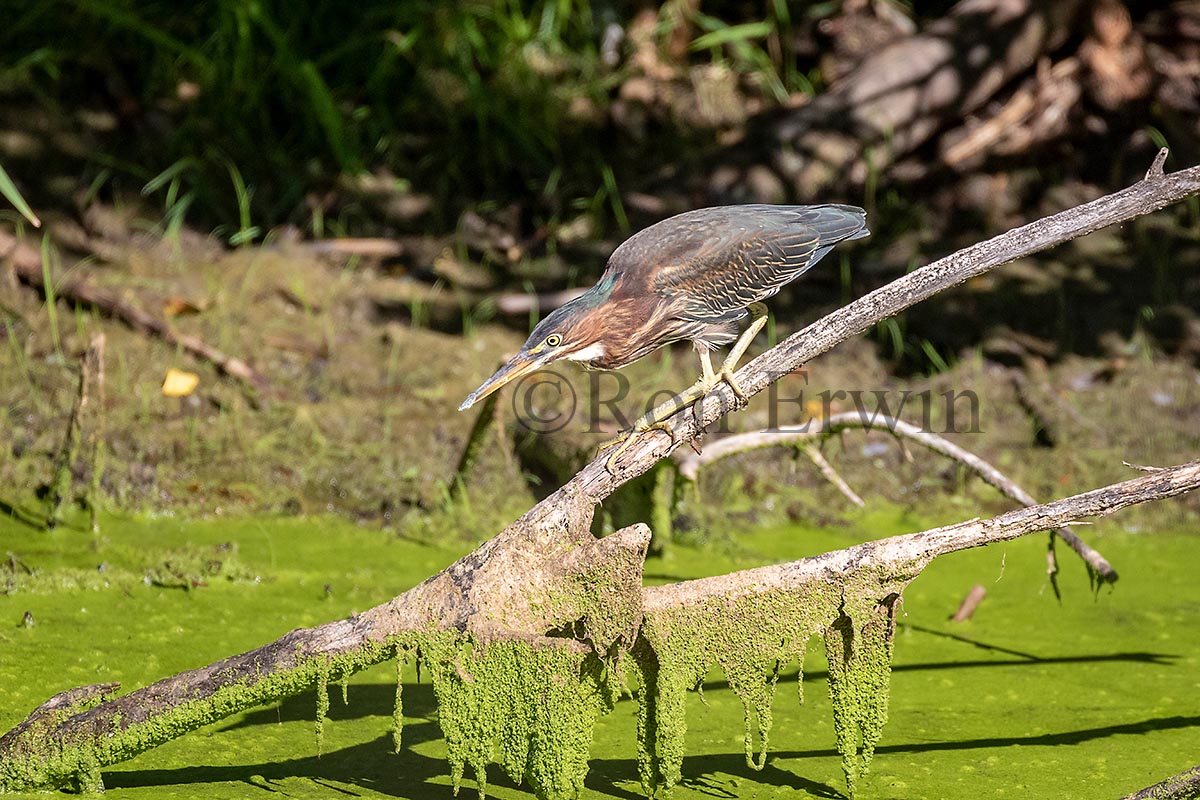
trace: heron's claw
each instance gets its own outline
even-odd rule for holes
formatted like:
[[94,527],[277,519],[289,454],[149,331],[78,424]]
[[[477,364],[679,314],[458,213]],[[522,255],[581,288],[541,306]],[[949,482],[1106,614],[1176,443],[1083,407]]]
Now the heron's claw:
[[722,380],[729,386],[734,395],[744,402],[748,402],[748,397],[741,387],[735,376],[734,369],[730,366],[725,366],[718,375],[712,386],[706,391],[704,397]]
[[616,473],[616,462],[633,443],[635,435],[652,430],[661,430],[667,432],[671,437],[673,443],[675,439],[674,432],[666,419],[650,423],[638,423],[629,429],[622,431],[599,446],[598,453],[614,446],[619,445],[616,450],[609,455],[605,463],[607,471],[612,474]]

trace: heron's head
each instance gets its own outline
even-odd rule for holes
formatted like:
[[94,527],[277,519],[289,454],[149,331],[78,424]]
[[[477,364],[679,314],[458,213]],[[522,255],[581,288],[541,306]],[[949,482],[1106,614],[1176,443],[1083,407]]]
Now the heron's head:
[[538,324],[518,352],[470,395],[459,407],[460,411],[465,410],[507,384],[556,361],[565,360],[592,362],[602,358],[605,352],[604,337],[611,335],[611,315],[606,312],[605,303],[611,293],[613,280],[608,279],[555,310]]

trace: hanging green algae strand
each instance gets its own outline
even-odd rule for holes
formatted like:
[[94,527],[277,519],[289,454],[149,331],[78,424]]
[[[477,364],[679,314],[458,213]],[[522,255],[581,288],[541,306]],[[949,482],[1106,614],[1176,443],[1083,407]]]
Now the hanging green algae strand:
[[[714,596],[687,608],[670,607],[645,613],[641,642],[633,653],[643,676],[639,700],[639,774],[647,794],[674,787],[681,780],[686,724],[686,692],[700,684],[713,664],[721,668],[730,687],[743,703],[746,764],[755,769],[764,768],[772,723],[772,706],[779,672],[794,658],[801,663],[808,639],[825,630],[837,742],[851,795],[860,776],[865,775],[886,721],[895,608],[901,590],[920,570],[916,563],[886,573],[858,572],[845,579],[815,580],[803,586],[750,593],[737,597]],[[803,702],[802,674],[797,694]]]
[[402,744],[403,722],[403,671],[408,661],[408,651],[403,648],[397,648],[396,657],[396,686],[392,717],[392,737],[394,752],[399,754]]
[[524,641],[503,640],[482,645],[451,634],[426,637],[419,645],[420,655],[432,677],[442,730],[445,737],[455,791],[460,787],[466,766],[470,766],[478,784],[481,798],[486,794],[487,766],[497,762],[513,781],[527,780],[538,797],[547,800],[570,800],[582,792],[595,720],[614,706],[619,690],[617,681],[599,658],[568,640]]
[[859,780],[867,774],[878,742],[887,721],[895,614],[898,596],[891,595],[871,607],[859,603],[831,625],[824,636],[829,667],[829,683],[837,744],[850,795],[854,796]]
[[696,607],[666,609],[645,615],[642,632],[648,645],[634,651],[643,679],[639,717],[639,772],[646,792],[671,788],[681,781],[686,730],[686,692],[701,683],[712,665],[720,666],[731,688],[744,703],[746,764],[760,770],[765,764],[772,719],[771,708],[780,669],[803,651],[810,637],[820,632],[835,614],[841,597],[835,585],[822,585],[798,598],[796,592],[774,591],[734,598],[709,598]]
[[0,794],[56,787],[85,788],[100,786],[99,777],[104,766],[128,759],[161,743],[224,718],[237,711],[306,691],[316,685],[318,689],[317,739],[320,747],[324,719],[328,711],[328,680],[331,674],[347,675],[384,660],[394,647],[380,643],[368,643],[356,652],[300,658],[291,668],[271,673],[253,683],[238,682],[222,686],[210,696],[180,703],[141,723],[126,725],[118,712],[108,720],[109,732],[105,737],[70,741],[47,748],[27,748],[23,753],[0,764]]
[[318,755],[322,753],[324,726],[330,707],[328,688],[329,673],[330,674],[328,661],[324,660],[318,667],[318,678],[316,690],[316,714],[315,731]]

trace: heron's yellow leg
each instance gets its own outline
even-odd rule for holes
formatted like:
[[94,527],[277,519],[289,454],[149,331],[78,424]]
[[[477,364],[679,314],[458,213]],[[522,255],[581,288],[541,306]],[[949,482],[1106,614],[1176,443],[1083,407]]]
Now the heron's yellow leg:
[[[764,327],[768,318],[768,311],[764,304],[756,302],[751,304],[748,309],[752,317],[751,323],[734,344],[721,367],[718,377],[726,382],[737,397],[744,401],[748,399],[736,380],[734,373],[738,363],[744,355],[749,346]],[[702,353],[702,360],[707,361],[707,353]],[[711,364],[707,371],[712,372]]]
[[753,303],[748,307],[753,319],[749,327],[738,339],[718,372],[713,368],[708,350],[699,350],[702,370],[702,376],[690,387],[657,406],[636,420],[630,428],[600,446],[600,452],[615,445],[620,445],[606,460],[606,468],[613,473],[616,462],[632,443],[634,435],[651,430],[664,430],[674,438],[673,430],[665,422],[680,411],[692,406],[709,394],[714,387],[722,381],[726,382],[737,397],[743,401],[748,400],[734,376],[735,366],[767,321],[767,309],[762,303]]

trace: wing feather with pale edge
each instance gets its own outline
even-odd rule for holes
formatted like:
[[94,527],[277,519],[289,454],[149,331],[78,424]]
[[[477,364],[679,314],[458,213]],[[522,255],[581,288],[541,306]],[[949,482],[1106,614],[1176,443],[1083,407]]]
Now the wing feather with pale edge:
[[835,243],[867,235],[864,212],[856,207],[831,205],[806,207],[760,206],[702,209],[667,220],[657,239],[643,243],[649,251],[642,256],[658,256],[651,284],[662,297],[683,299],[682,318],[714,322],[739,318],[749,304],[769,298],[816,263]]

